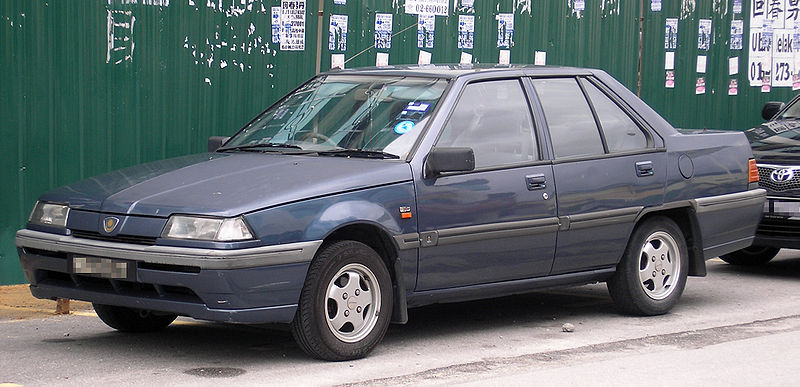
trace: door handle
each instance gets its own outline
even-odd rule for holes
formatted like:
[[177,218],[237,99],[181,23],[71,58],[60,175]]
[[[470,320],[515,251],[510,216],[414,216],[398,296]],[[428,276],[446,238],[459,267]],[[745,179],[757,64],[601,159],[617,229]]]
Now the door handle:
[[533,175],[529,175],[525,177],[526,184],[528,190],[537,190],[546,188],[546,178],[544,174],[535,174]]
[[654,170],[653,165],[651,161],[643,161],[637,162],[635,164],[637,176],[641,177],[650,176],[654,175]]

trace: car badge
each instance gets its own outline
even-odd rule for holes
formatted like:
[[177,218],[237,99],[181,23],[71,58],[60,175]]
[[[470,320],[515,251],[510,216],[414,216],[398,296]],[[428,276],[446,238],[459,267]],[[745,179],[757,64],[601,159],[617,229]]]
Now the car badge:
[[103,221],[103,227],[105,231],[105,232],[110,233],[115,229],[119,222],[119,218],[115,217],[106,217]]
[[770,176],[773,181],[776,182],[781,183],[790,181],[794,178],[795,172],[793,169],[786,168],[784,169],[778,169],[773,171]]

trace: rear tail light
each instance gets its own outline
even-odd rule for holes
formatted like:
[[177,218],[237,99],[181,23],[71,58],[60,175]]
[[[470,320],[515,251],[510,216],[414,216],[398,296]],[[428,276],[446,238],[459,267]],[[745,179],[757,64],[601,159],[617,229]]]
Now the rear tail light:
[[759,175],[757,165],[755,159],[750,159],[748,160],[749,172],[749,183],[757,183],[759,180]]

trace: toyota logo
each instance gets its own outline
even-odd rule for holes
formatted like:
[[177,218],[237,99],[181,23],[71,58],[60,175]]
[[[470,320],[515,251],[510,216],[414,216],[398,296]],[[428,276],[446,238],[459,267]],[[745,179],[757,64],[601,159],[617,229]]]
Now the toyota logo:
[[779,169],[773,171],[770,176],[773,181],[781,183],[782,182],[786,182],[791,181],[794,177],[795,173],[793,169]]

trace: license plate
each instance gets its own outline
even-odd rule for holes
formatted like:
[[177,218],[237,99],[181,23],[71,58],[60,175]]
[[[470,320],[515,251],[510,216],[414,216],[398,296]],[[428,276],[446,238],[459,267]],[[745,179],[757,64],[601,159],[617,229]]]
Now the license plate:
[[72,261],[72,266],[74,274],[86,274],[105,278],[120,279],[127,279],[129,276],[129,262],[106,258],[94,257],[79,257],[75,256]]
[[800,216],[800,201],[783,201],[771,200],[770,202],[771,208],[771,212],[781,215],[796,216]]

